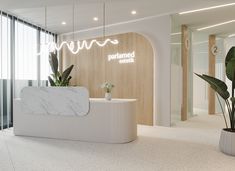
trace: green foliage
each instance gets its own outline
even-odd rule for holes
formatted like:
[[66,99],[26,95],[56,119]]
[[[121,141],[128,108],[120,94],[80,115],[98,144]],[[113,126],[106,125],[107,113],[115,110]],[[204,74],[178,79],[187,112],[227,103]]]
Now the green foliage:
[[72,65],[65,70],[64,72],[60,73],[58,70],[58,60],[56,54],[52,53],[50,53],[49,57],[49,61],[53,74],[50,75],[52,76],[48,76],[48,80],[49,80],[51,86],[68,86],[70,81],[72,77],[70,76],[69,76],[74,66],[75,65]]
[[227,55],[225,60],[226,72],[227,78],[232,81],[234,76],[235,66],[235,47],[232,47],[229,51]]
[[229,92],[227,90],[228,88],[226,84],[222,81],[218,79],[204,74],[203,75],[195,74],[204,80],[208,83],[210,84],[211,88],[217,92],[224,100],[228,99],[230,96]]
[[114,89],[114,85],[112,83],[106,82],[102,84],[101,87],[102,88],[104,89],[106,93],[111,93],[112,89],[113,87]]
[[[235,131],[235,99],[234,95],[235,81],[235,76],[234,78],[235,72],[235,47],[232,47],[226,56],[225,62],[226,70],[226,75],[228,79],[232,81],[232,93],[231,98],[227,89],[228,89],[227,85],[222,81],[218,79],[204,74],[203,75],[195,74],[199,77],[206,81],[216,93],[218,93],[225,101],[225,103],[227,107],[229,115],[230,127],[230,129],[228,130]],[[224,117],[226,125],[227,125],[226,117],[225,116],[224,112],[223,113]],[[229,96],[232,103],[230,105],[228,98],[229,100]],[[223,109],[221,104],[221,108],[223,112],[224,111]]]

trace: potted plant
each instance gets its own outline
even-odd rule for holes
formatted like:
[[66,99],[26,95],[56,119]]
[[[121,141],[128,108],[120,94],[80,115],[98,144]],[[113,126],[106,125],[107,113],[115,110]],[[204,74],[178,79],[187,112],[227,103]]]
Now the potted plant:
[[[232,47],[226,56],[225,63],[226,71],[226,75],[228,79],[232,82],[232,92],[231,97],[227,86],[223,81],[222,81],[218,79],[204,74],[203,75],[195,74],[207,82],[216,93],[218,99],[220,104],[225,122],[226,128],[225,128],[221,131],[220,142],[219,144],[220,150],[226,154],[235,156],[235,99],[234,95],[235,83],[235,47]],[[228,111],[229,117],[229,125],[227,122],[223,108],[219,98],[218,97],[219,94],[225,102]]]
[[75,65],[72,65],[66,69],[66,70],[61,73],[58,70],[58,60],[56,54],[52,53],[50,53],[49,57],[49,61],[53,74],[50,75],[52,76],[48,76],[48,80],[49,80],[51,86],[67,86],[69,85],[69,81],[70,81],[72,77],[70,76],[69,76],[74,66]]
[[106,82],[102,84],[101,87],[102,88],[105,90],[105,99],[107,100],[111,100],[112,97],[111,92],[113,87],[114,89],[114,85],[112,83]]

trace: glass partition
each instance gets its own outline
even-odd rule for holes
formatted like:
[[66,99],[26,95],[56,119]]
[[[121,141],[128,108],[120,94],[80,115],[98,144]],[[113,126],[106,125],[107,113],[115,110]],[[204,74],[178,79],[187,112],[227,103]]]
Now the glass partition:
[[[204,74],[208,74],[209,68],[209,60],[208,58],[209,54],[208,42],[209,36],[207,33],[195,32],[193,34],[192,44],[193,44],[192,50],[193,62],[193,72],[195,73]],[[208,87],[209,87],[207,83],[195,75],[193,75],[193,104],[194,114],[208,114]],[[218,51],[216,54],[215,77],[221,80],[225,80],[224,67],[225,52],[224,51],[224,39],[217,36],[216,41],[216,46],[218,47]],[[216,97],[215,102],[216,100],[215,111],[217,113],[221,113],[221,110],[218,99]]]
[[[208,68],[209,64],[208,57],[208,34],[206,34],[198,32],[194,32],[192,38],[192,49],[193,67],[193,71],[194,73],[203,74],[208,74]],[[193,77],[193,108],[194,114],[200,114],[200,113],[204,114],[208,114],[208,84],[204,81],[194,74]]]
[[176,122],[181,120],[181,110],[182,92],[182,76],[181,49],[181,27],[176,24],[172,18],[172,24],[171,43],[171,123],[173,124]]

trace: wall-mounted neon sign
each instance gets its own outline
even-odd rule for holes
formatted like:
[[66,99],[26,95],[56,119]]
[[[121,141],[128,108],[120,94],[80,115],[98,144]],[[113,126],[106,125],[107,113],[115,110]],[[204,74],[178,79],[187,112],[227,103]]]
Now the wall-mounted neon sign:
[[120,53],[112,54],[108,55],[108,61],[117,60],[119,60],[117,61],[121,64],[128,63],[134,63],[135,61],[135,51],[128,53]]

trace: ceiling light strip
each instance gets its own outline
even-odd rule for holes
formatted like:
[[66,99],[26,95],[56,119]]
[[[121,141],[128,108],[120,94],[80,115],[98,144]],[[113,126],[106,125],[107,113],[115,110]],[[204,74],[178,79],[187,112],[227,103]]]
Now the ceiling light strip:
[[229,38],[234,37],[235,37],[235,34],[232,34],[228,36]]
[[193,10],[182,12],[178,13],[181,15],[193,13],[198,12],[209,10],[220,8],[225,7],[231,6],[235,5],[235,3],[228,3],[230,4],[226,4],[215,6],[204,8]]
[[233,23],[235,22],[235,20],[231,20],[229,21],[228,21],[220,23],[213,25],[208,26],[196,29],[198,30],[196,31],[201,31],[212,28],[224,25],[228,24]]
[[179,35],[183,34],[181,32],[177,32],[175,33],[171,33],[171,36]]

